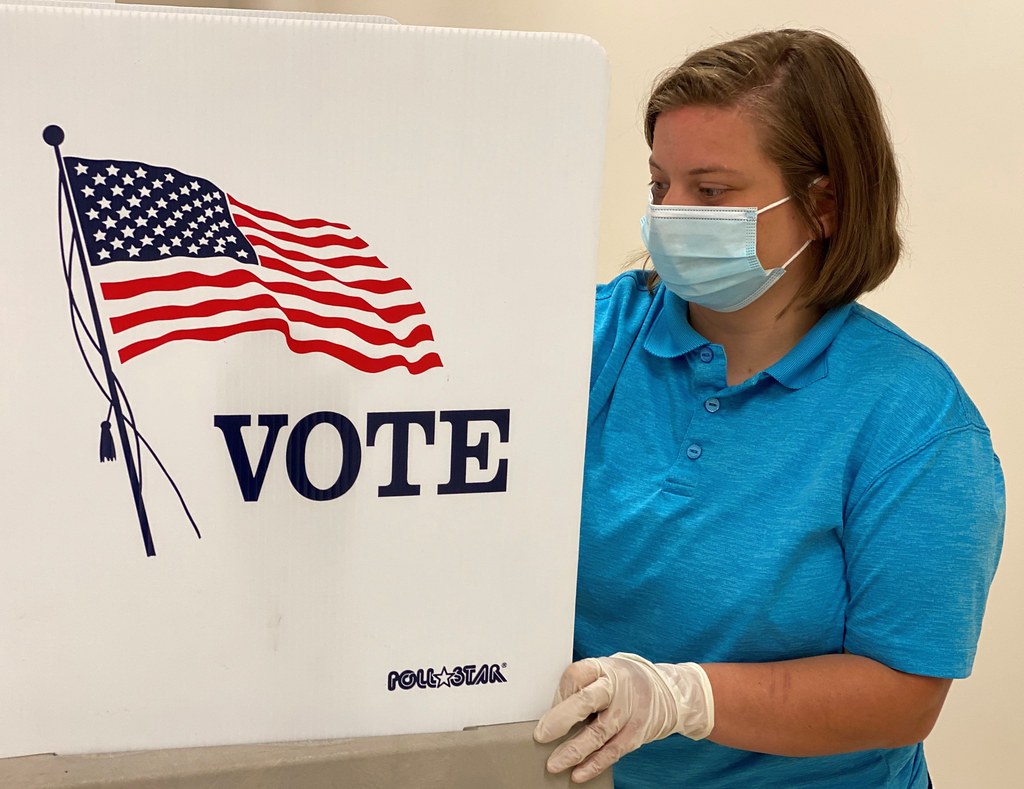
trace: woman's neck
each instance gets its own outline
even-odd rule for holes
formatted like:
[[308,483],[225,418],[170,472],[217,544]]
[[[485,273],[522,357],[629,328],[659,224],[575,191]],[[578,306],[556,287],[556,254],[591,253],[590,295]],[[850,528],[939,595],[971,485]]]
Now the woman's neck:
[[689,320],[693,328],[711,342],[722,346],[725,350],[727,362],[727,382],[730,386],[739,384],[769,367],[788,353],[816,323],[822,314],[821,309],[791,306],[787,310],[775,300],[762,298],[742,310],[731,313],[720,313],[693,304],[689,305]]

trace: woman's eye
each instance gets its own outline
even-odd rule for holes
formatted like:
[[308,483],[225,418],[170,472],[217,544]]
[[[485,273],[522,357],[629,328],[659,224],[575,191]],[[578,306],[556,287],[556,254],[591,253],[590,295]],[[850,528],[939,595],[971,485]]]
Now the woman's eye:
[[649,184],[653,198],[659,199],[667,193],[668,185],[662,182],[651,180]]
[[698,191],[701,197],[711,200],[719,198],[727,190],[723,187],[711,186],[699,186]]

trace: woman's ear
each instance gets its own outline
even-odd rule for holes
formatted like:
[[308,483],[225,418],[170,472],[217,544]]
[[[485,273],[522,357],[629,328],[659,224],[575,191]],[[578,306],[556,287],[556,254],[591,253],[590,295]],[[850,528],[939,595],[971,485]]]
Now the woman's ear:
[[820,225],[822,232],[822,238],[829,238],[833,235],[836,225],[836,203],[834,193],[831,187],[831,182],[829,176],[823,176],[810,187],[810,194],[813,211]]

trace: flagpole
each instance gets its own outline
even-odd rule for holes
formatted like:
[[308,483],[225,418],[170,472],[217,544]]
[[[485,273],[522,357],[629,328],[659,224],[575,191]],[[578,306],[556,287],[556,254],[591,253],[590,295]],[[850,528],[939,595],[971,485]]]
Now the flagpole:
[[138,475],[131,448],[116,381],[110,359],[98,307],[89,272],[89,264],[82,241],[80,225],[64,161],[59,147],[65,136],[60,126],[48,125],[42,135],[45,142],[54,148],[65,196],[69,207],[69,213],[74,231],[73,235],[81,263],[84,281],[95,329],[97,342],[103,364],[111,405],[115,416],[124,457],[147,556],[156,556]]

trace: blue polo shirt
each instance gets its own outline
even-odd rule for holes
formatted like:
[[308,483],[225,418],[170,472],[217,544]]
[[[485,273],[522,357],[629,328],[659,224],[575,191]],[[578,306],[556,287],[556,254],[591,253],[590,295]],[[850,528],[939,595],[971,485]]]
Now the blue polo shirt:
[[[661,286],[650,296],[642,272],[631,272],[598,289],[583,502],[575,642],[576,658],[632,651],[656,662],[765,662],[850,651],[904,672],[941,677],[966,677],[971,670],[987,595],[1001,549],[1004,514],[1003,478],[987,427],[953,374],[936,355],[879,315],[855,303],[828,311],[783,359],[740,385],[727,385],[725,350],[700,336],[688,323],[686,304]],[[823,787],[926,787],[922,746],[812,758],[789,758],[746,752],[676,735],[642,748],[616,765],[616,786],[700,789]]]

